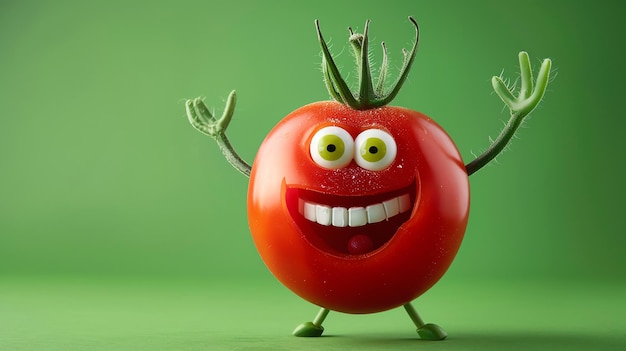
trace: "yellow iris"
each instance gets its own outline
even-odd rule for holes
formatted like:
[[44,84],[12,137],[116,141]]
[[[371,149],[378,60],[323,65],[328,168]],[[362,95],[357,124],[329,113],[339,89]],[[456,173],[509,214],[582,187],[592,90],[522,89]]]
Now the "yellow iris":
[[345,145],[343,141],[339,136],[333,134],[329,134],[324,136],[319,140],[318,145],[318,152],[321,157],[325,160],[330,161],[335,161],[341,158],[345,151]]
[[360,153],[363,159],[369,162],[377,162],[384,158],[386,154],[386,144],[382,139],[374,137],[370,137],[365,140],[365,142],[361,144]]

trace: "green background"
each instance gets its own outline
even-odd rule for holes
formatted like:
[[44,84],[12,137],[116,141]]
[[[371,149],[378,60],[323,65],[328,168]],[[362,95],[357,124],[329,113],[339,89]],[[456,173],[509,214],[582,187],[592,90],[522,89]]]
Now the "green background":
[[[623,206],[625,191],[623,89],[626,70],[621,53],[624,34],[620,2],[525,1],[283,1],[4,1],[0,2],[0,350],[87,350],[342,349],[515,349],[623,349],[626,344],[626,263]],[[380,62],[379,42],[385,40],[395,69],[401,64],[400,48],[410,46],[414,34],[407,15],[415,16],[421,27],[420,47],[411,75],[394,103],[428,113],[450,133],[467,162],[487,147],[509,116],[489,84],[493,74],[516,79],[518,51],[528,50],[536,69],[544,56],[553,59],[554,76],[544,100],[498,161],[471,177],[472,207],[466,238],[455,262],[441,282],[415,303],[424,317],[445,327],[452,337],[443,343],[415,343],[412,325],[401,310],[365,316],[331,314],[326,325],[329,338],[303,340],[288,336],[295,325],[313,317],[316,309],[277,283],[258,257],[246,226],[246,180],[226,163],[213,141],[191,129],[185,117],[184,99],[201,96],[220,113],[229,90],[236,89],[240,100],[228,133],[239,154],[251,162],[266,133],[286,114],[304,104],[329,98],[321,79],[319,49],[312,20],[317,19],[346,73],[353,63],[346,40],[348,25],[359,31],[369,18],[374,61]]]

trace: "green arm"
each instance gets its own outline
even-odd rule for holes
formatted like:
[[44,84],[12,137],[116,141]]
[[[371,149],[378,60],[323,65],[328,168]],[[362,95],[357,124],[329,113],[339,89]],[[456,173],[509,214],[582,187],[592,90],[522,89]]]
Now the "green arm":
[[474,160],[466,165],[467,175],[471,175],[483,167],[502,152],[521,124],[525,117],[530,114],[543,98],[548,83],[551,66],[551,59],[544,59],[538,74],[535,87],[533,87],[533,77],[529,57],[526,52],[520,52],[519,57],[521,76],[521,86],[518,96],[514,96],[511,88],[506,85],[500,77],[494,76],[492,79],[492,84],[496,93],[509,108],[511,113],[511,117],[503,130],[489,148]]
[[242,159],[236,152],[225,134],[225,131],[233,115],[236,102],[236,95],[234,90],[229,94],[223,114],[219,119],[215,118],[201,99],[201,97],[186,101],[186,110],[189,121],[194,128],[204,134],[209,136],[215,140],[226,159],[233,167],[243,174],[249,177],[251,170],[251,166]]

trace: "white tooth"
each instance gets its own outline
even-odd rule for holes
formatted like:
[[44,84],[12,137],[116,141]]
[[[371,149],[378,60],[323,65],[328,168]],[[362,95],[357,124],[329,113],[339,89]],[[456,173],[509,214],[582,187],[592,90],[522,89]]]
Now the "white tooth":
[[331,224],[331,207],[322,205],[316,205],[316,220],[319,224],[327,226]]
[[366,207],[367,215],[367,219],[368,223],[377,223],[382,221],[386,219],[384,208],[382,203],[378,203],[378,204],[371,205]]
[[367,224],[367,213],[365,208],[361,207],[353,207],[349,209],[348,208],[349,220],[349,226],[353,227],[362,226],[366,224]]
[[305,204],[304,200],[300,199],[298,199],[298,210],[301,215],[304,215],[304,204]]
[[333,208],[332,209],[332,225],[336,227],[346,227],[348,224],[348,211],[346,208],[342,207],[335,207]]
[[382,203],[387,217],[388,218],[392,217],[398,214],[399,214],[399,206],[398,197],[395,197],[395,198],[385,201]]
[[306,202],[304,202],[304,209],[303,207],[304,214],[303,212],[304,217],[310,221],[316,222],[316,205],[312,203]]
[[399,208],[400,214],[409,210],[411,206],[410,203],[410,198],[409,194],[405,194],[403,195],[398,197],[399,207]]

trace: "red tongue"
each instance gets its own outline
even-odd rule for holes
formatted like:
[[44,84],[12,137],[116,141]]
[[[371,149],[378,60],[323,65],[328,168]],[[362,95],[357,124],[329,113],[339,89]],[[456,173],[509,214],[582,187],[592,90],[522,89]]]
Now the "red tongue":
[[358,255],[367,253],[373,250],[373,242],[368,236],[359,234],[351,237],[348,242],[347,249],[350,255]]

